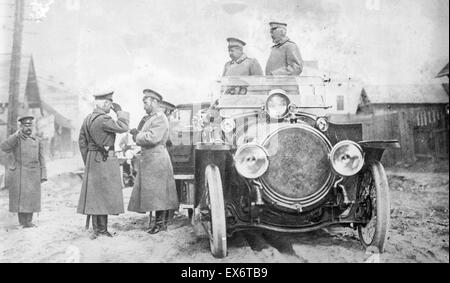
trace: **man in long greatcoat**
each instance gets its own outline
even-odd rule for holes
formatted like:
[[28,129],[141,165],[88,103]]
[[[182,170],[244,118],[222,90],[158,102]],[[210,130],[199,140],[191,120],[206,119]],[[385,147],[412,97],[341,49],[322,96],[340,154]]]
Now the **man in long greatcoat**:
[[[122,111],[121,107],[112,100],[113,92],[94,94],[95,100],[96,108],[84,121],[80,131],[79,142],[80,151],[85,165],[85,172],[77,212],[81,214],[92,216],[92,222],[94,233],[93,238],[100,236],[105,236],[112,237],[107,228],[108,215],[117,215],[123,213],[124,209],[122,189],[119,161],[115,155],[114,143],[115,145],[116,134],[128,132],[129,126],[129,113]],[[107,115],[111,109],[117,114],[117,122],[111,116]]]
[[19,119],[20,125],[20,129],[9,137],[0,146],[2,151],[12,154],[14,158],[13,162],[8,166],[6,174],[6,186],[9,191],[9,210],[13,213],[18,213],[18,221],[24,228],[28,228],[36,226],[32,223],[33,213],[39,213],[41,209],[41,184],[47,180],[45,162],[42,143],[37,137],[33,135],[33,123],[34,117],[30,116],[26,116]]
[[279,76],[283,75],[288,76],[298,76],[302,73],[303,67],[303,62],[301,54],[299,49],[296,43],[292,42],[286,35],[287,29],[287,23],[270,22],[270,28],[271,36],[275,44],[272,48],[271,53],[266,66],[266,75],[271,76]]
[[147,114],[142,120],[137,129],[133,129],[130,131],[137,145],[142,147],[141,156],[138,162],[138,172],[128,207],[129,211],[141,213],[156,211],[156,220],[154,226],[149,229],[147,233],[154,234],[167,229],[166,216],[168,210],[178,210],[179,204],[171,161],[166,146],[169,135],[169,123],[167,117],[162,111],[159,105],[162,100],[162,96],[153,90],[148,89],[144,91],[144,108]]
[[259,63],[256,59],[247,57],[243,50],[244,46],[246,46],[245,42],[239,39],[235,38],[228,38],[228,49],[231,60],[225,64],[223,72],[223,76],[262,76],[263,72],[261,67]]

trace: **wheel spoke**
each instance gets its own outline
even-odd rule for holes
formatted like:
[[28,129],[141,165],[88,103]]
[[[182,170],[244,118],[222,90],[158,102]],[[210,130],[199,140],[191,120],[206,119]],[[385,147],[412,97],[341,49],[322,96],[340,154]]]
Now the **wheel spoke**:
[[362,237],[366,245],[371,245],[376,232],[376,223],[377,219],[376,214],[377,201],[376,196],[376,189],[374,185],[374,180],[371,172],[368,169],[363,175],[363,179],[361,183],[361,191],[360,198],[366,205],[366,211],[365,215],[370,219],[368,223],[365,226],[361,227]]
[[361,212],[358,214],[362,219],[362,224],[358,227],[358,231],[362,244],[367,247],[370,246],[377,247],[381,253],[384,249],[384,245],[387,238],[387,233],[389,228],[390,212],[390,205],[388,180],[383,167],[380,162],[375,161],[366,168],[365,172],[360,175],[362,177],[359,181],[358,196],[359,208]]

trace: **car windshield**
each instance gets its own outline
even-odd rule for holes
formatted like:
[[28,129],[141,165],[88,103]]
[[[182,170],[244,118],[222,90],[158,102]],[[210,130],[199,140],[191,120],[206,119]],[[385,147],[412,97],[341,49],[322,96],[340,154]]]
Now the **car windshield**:
[[220,79],[219,108],[224,109],[228,108],[232,109],[241,108],[258,108],[265,104],[265,100],[271,91],[278,90],[284,91],[288,96],[291,102],[301,108],[327,108],[325,88],[325,80],[321,77],[291,76],[242,76],[238,77],[224,77]]

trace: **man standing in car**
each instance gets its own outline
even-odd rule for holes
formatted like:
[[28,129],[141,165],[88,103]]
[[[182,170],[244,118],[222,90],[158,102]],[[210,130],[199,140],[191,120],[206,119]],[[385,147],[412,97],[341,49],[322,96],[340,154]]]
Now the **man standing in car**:
[[143,98],[144,108],[147,114],[142,120],[137,128],[130,131],[137,145],[142,147],[141,157],[138,161],[137,176],[127,210],[139,213],[143,213],[155,211],[156,217],[155,224],[146,232],[154,234],[167,229],[167,216],[169,210],[177,210],[179,207],[179,202],[177,194],[171,161],[166,146],[169,136],[169,123],[167,118],[161,109],[160,104],[163,100],[162,96],[158,93],[149,89],[145,89]]
[[246,44],[245,42],[239,39],[235,38],[227,38],[228,44],[229,55],[232,60],[226,63],[223,72],[223,76],[262,76],[263,72],[261,67],[259,63],[256,59],[250,58],[244,53],[243,49]]
[[272,39],[275,44],[272,48],[272,50],[266,66],[266,75],[271,76],[298,76],[302,73],[303,67],[303,62],[300,51],[297,45],[293,42],[286,36],[287,30],[287,23],[270,22],[270,31]]
[[[121,178],[119,161],[115,155],[114,144],[115,144],[116,134],[128,132],[129,117],[129,113],[122,111],[121,106],[113,102],[112,98],[114,91],[98,93],[94,95],[96,108],[84,121],[80,131],[79,142],[80,151],[85,165],[85,172],[77,212],[81,214],[92,216],[92,223],[94,232],[93,239],[102,236],[113,237],[107,230],[108,215],[117,215],[123,213],[124,209]],[[117,121],[113,120],[108,114],[111,109],[117,114]]]

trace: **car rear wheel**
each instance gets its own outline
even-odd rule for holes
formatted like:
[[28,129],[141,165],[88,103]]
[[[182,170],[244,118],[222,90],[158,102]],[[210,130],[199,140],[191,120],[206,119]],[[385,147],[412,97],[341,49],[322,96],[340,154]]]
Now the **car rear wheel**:
[[389,187],[386,173],[381,163],[377,161],[369,165],[367,169],[361,175],[359,191],[359,198],[363,207],[364,213],[364,217],[370,221],[367,224],[358,226],[358,232],[361,243],[367,248],[372,247],[376,247],[381,254],[384,250],[384,246],[386,241],[390,223],[390,204]]
[[206,185],[205,196],[205,200],[201,221],[209,236],[211,252],[214,257],[219,258],[224,258],[227,254],[227,241],[224,200],[222,182],[219,168],[213,164],[206,167],[205,176],[205,181]]

